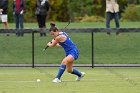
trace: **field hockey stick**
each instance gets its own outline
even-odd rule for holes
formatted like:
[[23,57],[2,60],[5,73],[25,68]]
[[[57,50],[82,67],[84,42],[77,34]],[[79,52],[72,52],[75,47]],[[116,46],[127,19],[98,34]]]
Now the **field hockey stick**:
[[[45,50],[49,48],[48,44],[43,50],[45,53]],[[51,41],[50,43],[52,43]]]
[[43,50],[43,53],[48,47],[50,46],[46,46]]
[[67,25],[66,25],[64,29],[65,29],[70,25],[71,21],[71,19],[69,19],[69,21]]

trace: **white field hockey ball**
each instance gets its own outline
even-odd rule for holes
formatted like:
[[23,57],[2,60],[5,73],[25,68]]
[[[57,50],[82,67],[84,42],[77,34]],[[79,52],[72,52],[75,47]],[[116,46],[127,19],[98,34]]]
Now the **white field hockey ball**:
[[40,82],[42,80],[38,79],[37,78],[37,82]]

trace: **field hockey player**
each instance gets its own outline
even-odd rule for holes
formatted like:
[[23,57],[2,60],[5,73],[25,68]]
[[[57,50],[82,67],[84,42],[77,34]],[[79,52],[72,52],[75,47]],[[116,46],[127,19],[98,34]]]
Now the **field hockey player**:
[[77,60],[79,55],[79,52],[77,47],[76,46],[71,40],[68,35],[64,32],[59,30],[55,25],[55,23],[51,23],[50,26],[51,24],[51,29],[50,27],[49,31],[51,35],[54,39],[50,42],[47,44],[47,46],[52,47],[58,46],[63,48],[66,54],[66,57],[62,60],[58,73],[56,77],[52,82],[58,83],[62,81],[60,79],[65,70],[66,68],[67,70],[67,72],[73,74],[77,76],[76,81],[80,81],[83,76],[84,78],[85,73],[84,72],[80,72],[74,68],[73,67],[74,60]]

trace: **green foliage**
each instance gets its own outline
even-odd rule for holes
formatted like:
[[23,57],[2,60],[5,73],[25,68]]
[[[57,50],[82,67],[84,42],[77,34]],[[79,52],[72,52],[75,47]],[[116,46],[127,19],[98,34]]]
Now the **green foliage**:
[[14,4],[12,2],[14,1],[12,0],[8,0],[8,20],[9,22],[13,22],[13,8],[12,4]]
[[81,17],[87,15],[91,15],[89,16],[93,15],[93,11],[94,13],[93,8],[93,0],[75,0],[77,1],[73,0],[69,0],[68,9],[70,11],[68,11],[71,18],[77,17]]
[[49,16],[50,19],[54,21],[68,21],[69,17],[69,15],[67,11],[68,11],[67,4],[68,6],[68,0],[50,0],[51,10]]
[[[70,17],[72,19],[74,20],[72,21],[76,21],[74,19],[78,17],[84,17],[85,15],[92,16],[90,17],[95,16],[100,16],[105,17],[105,10],[106,4],[105,0],[49,0],[51,7],[50,12],[48,16],[48,20],[55,21],[68,21]],[[35,10],[35,4],[36,0],[25,0],[25,8],[24,21],[27,22],[34,22],[36,21]],[[121,13],[124,12],[125,6],[127,6],[127,1],[130,5],[131,3],[135,4],[139,4],[140,0],[118,0],[119,6],[120,4]],[[13,15],[12,4],[13,0],[9,0],[9,10],[8,14],[9,22],[13,22]]]
[[94,15],[100,16],[104,17],[105,15],[106,4],[106,0],[93,0],[93,5],[94,9],[93,7],[94,13]]
[[[48,16],[49,16],[48,19],[50,20],[57,21],[55,20],[60,21],[67,21],[69,19],[68,8],[67,9],[68,1],[66,0],[49,0],[51,7],[50,12]],[[24,21],[27,22],[35,22],[36,20],[35,12],[35,8],[36,0],[25,0],[25,8]],[[9,17],[8,15],[9,18],[9,22],[13,22],[13,15],[12,11],[13,12],[12,8],[12,4],[13,0],[9,0],[9,15],[8,13]]]
[[117,3],[118,1],[120,12],[122,13],[125,9],[127,5],[127,0],[118,0]]
[[128,4],[140,4],[140,0],[126,0]]
[[75,21],[78,22],[104,22],[105,20],[103,17],[99,16],[90,16],[86,15],[83,17],[79,17],[75,18]]
[[140,21],[140,11],[139,13],[140,9],[140,6],[139,5],[135,6],[137,5],[129,5],[124,12],[122,16],[122,20],[129,21]]
[[25,22],[34,22],[36,20],[35,11],[35,6],[36,2],[35,1],[37,0],[25,0],[25,13],[24,18]]

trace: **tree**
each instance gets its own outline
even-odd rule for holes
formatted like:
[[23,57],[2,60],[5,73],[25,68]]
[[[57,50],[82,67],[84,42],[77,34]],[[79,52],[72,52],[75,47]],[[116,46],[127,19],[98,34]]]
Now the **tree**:
[[13,11],[12,0],[8,0],[8,22],[13,22]]
[[68,6],[68,0],[50,0],[51,8],[50,15],[49,13],[49,18],[54,21],[57,21],[55,20],[60,21],[67,21],[69,18],[68,9],[67,4]]
[[[49,0],[51,7],[50,12],[48,16],[49,21],[50,20],[57,21],[65,21],[69,20],[70,16],[72,18],[78,17],[82,17],[86,15],[90,16],[94,16],[93,15],[105,17],[106,1],[107,0]],[[36,0],[25,0],[25,12],[24,16],[25,22],[34,22],[36,21],[35,10],[35,4]],[[128,5],[126,4],[139,4],[140,2],[140,0],[117,0],[120,6],[121,13],[126,9],[124,8]],[[12,4],[13,0],[9,0],[8,18],[9,22],[13,22],[13,15]]]
[[95,11],[94,11],[96,15],[104,17],[105,15],[106,4],[106,0],[93,0],[94,8]]
[[68,10],[70,17],[74,18],[75,17],[79,17],[87,15],[93,15],[94,12],[93,7],[93,0],[75,0],[77,1],[73,0],[67,0],[69,1],[68,4]]
[[140,0],[127,0],[128,4],[140,4]]
[[25,22],[35,22],[36,20],[35,11],[35,6],[36,8],[35,4],[36,6],[36,0],[25,0],[25,11],[24,18]]

